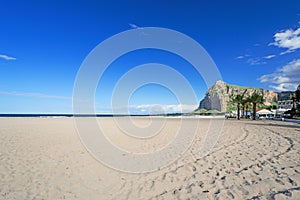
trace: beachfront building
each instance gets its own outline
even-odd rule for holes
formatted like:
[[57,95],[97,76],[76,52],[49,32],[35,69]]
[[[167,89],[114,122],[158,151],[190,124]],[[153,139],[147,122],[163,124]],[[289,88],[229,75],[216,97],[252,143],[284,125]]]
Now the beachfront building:
[[293,100],[289,99],[285,100],[282,100],[277,102],[277,105],[276,116],[278,116],[282,117],[284,114],[286,112],[292,109],[293,107]]
[[275,117],[275,112],[262,108],[258,108],[256,111],[257,116],[260,118],[271,118]]

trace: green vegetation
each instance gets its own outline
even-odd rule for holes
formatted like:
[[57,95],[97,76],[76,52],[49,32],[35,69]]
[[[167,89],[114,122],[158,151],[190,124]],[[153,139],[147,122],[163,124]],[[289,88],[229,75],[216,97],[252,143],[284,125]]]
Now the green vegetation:
[[200,109],[193,112],[193,113],[197,114],[206,113],[208,111],[206,109],[202,108]]
[[231,113],[232,111],[236,111],[236,104],[232,102],[229,102],[226,107],[226,113]]
[[207,110],[205,114],[221,114],[221,112],[217,110]]
[[220,111],[216,110],[207,110],[202,108],[202,109],[197,110],[193,112],[193,114],[204,115],[209,115],[218,114],[222,114]]
[[237,119],[240,120],[240,105],[243,101],[243,96],[245,95],[237,95],[233,100],[233,102],[237,104]]
[[249,101],[252,103],[253,107],[253,113],[252,117],[253,115],[253,120],[256,120],[256,112],[257,104],[259,104],[263,103],[264,99],[263,101],[263,96],[256,93],[253,93],[251,97],[250,96]]
[[292,118],[296,118],[296,119],[300,118],[300,86],[299,84],[296,90],[291,96],[291,98],[293,102],[293,107],[291,111],[291,116]]
[[241,89],[251,89],[251,87],[246,86],[242,86],[230,84],[225,84],[228,86],[226,87],[231,87]]
[[237,111],[237,118],[239,121],[240,117],[240,106],[242,106],[242,116],[246,118],[245,113],[247,113],[250,106],[252,106],[253,114],[253,120],[257,119],[256,118],[256,111],[257,107],[263,108],[267,108],[271,109],[274,105],[273,104],[270,106],[266,106],[263,104],[264,100],[262,95],[255,93],[252,94],[252,96],[245,98],[244,97],[246,90],[242,93],[244,94],[239,94],[234,97],[228,105],[226,109],[228,111],[226,112]]
[[243,99],[241,103],[242,107],[242,117],[247,117],[248,110],[251,105],[251,103],[249,98],[245,98],[247,99]]
[[296,101],[300,102],[300,84],[297,88],[297,90],[295,92],[296,97]]

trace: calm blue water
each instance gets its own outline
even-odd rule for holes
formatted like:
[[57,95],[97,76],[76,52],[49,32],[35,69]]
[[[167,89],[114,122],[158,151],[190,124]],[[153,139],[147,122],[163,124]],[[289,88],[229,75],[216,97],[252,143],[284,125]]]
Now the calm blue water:
[[148,115],[136,115],[138,114],[133,115],[117,114],[87,114],[83,115],[65,114],[0,114],[0,117],[75,117],[73,116],[82,117],[110,117],[135,116],[176,116],[185,115],[181,113],[172,113],[170,114],[166,114]]

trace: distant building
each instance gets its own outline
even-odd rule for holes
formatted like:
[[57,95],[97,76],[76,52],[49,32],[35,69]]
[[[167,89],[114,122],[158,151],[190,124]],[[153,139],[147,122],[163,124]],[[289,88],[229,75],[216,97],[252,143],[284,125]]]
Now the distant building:
[[276,113],[277,116],[283,116],[285,112],[291,110],[293,107],[293,101],[291,97],[292,97],[293,92],[287,91],[289,92],[283,92],[279,93],[277,104],[277,108]]
[[275,116],[275,112],[262,108],[258,108],[257,110],[256,108],[256,113],[259,118],[271,118]]
[[289,99],[291,100],[286,100],[278,101],[277,104],[277,109],[286,110],[291,110],[293,107],[293,100]]

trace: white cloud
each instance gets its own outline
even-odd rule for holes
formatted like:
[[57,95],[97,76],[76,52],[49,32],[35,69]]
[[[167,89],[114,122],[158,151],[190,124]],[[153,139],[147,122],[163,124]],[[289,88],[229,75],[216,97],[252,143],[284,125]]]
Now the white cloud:
[[133,29],[140,29],[141,27],[133,23],[129,23],[129,26]]
[[184,104],[170,105],[152,104],[147,104],[143,105],[133,105],[129,106],[129,110],[131,114],[156,114],[175,113],[182,113],[191,112],[195,110],[198,106],[199,105],[188,105]]
[[255,58],[249,58],[247,61],[248,64],[253,65],[259,65],[266,64],[266,62],[265,61],[261,61],[261,58],[257,57]]
[[235,58],[236,59],[246,59],[246,63],[250,64],[251,65],[260,65],[267,64],[267,62],[262,59],[270,59],[275,57],[277,56],[273,54],[262,57],[250,57],[250,55],[248,54],[244,54],[246,55],[241,55]]
[[251,55],[246,54],[245,55],[241,55],[236,57],[236,59],[243,59],[250,56]]
[[240,56],[236,57],[236,59],[243,59],[245,57],[243,56]]
[[293,52],[298,49],[300,48],[300,28],[299,28],[295,30],[292,29],[284,30],[275,34],[273,37],[274,37],[274,42],[269,44],[269,45],[273,45],[278,47],[288,49],[280,54],[281,55]]
[[258,80],[262,83],[270,83],[269,87],[273,88],[279,91],[292,91],[296,90],[296,88],[300,83],[300,58],[296,60],[292,61],[286,65],[278,69],[273,73],[264,75],[259,78]]
[[265,56],[262,58],[269,59],[274,58],[276,55],[272,54],[272,55]]
[[112,108],[105,107],[105,108],[100,105],[96,103],[96,110],[102,114],[104,110],[106,112],[104,113],[123,114],[136,114],[140,115],[157,114],[178,113],[188,113],[193,111],[198,108],[198,104],[194,105],[182,104],[153,104],[133,105],[121,105],[115,106]]
[[7,60],[16,60],[16,58],[2,54],[0,54],[0,58]]
[[14,92],[0,91],[0,95],[4,95],[17,96],[29,97],[44,98],[62,99],[72,99],[71,97],[63,96],[50,95],[39,93],[34,93],[18,92]]
[[293,84],[283,83],[275,86],[274,85],[272,86],[270,86],[276,90],[281,91],[293,91],[297,90],[295,89],[297,86],[297,84]]

